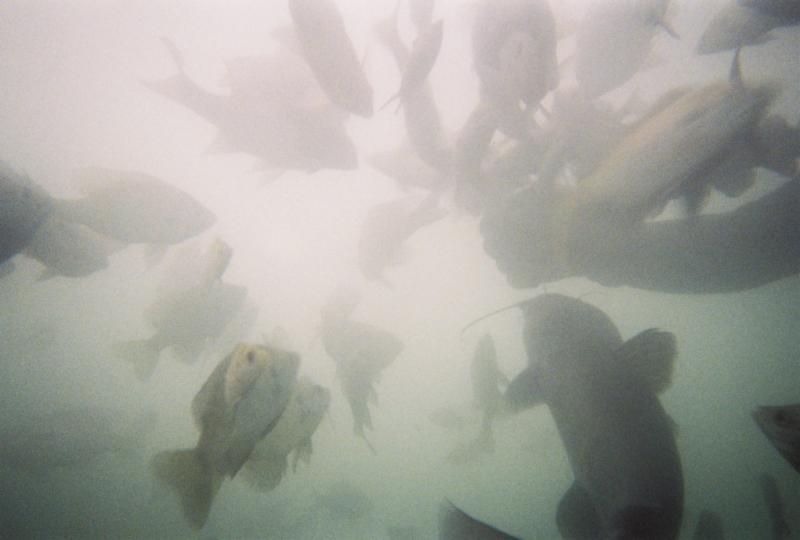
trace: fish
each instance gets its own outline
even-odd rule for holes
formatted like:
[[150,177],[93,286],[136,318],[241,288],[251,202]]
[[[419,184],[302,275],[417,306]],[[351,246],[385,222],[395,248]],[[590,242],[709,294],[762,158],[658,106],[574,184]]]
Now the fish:
[[41,475],[55,469],[69,469],[92,466],[104,456],[114,454],[121,456],[139,448],[155,424],[155,414],[151,412],[134,414],[86,406],[58,407],[44,414],[34,414],[4,430],[0,439],[0,465],[24,471],[34,475]]
[[185,363],[194,363],[199,359],[211,339],[217,339],[244,306],[247,295],[246,287],[226,283],[220,280],[232,253],[228,245],[217,239],[211,246],[205,265],[194,269],[194,274],[177,283],[162,284],[156,291],[156,299],[145,311],[144,318],[155,330],[149,338],[136,340],[115,342],[112,346],[112,354],[130,364],[139,380],[146,381],[150,379],[156,368],[162,351],[168,347]]
[[694,540],[724,540],[725,536],[722,521],[718,513],[707,510],[702,510],[699,515],[692,538]]
[[229,62],[231,90],[227,95],[207,91],[185,74],[183,58],[174,43],[166,39],[165,43],[179,70],[177,74],[160,81],[143,81],[144,86],[162,96],[183,105],[218,128],[218,138],[210,149],[219,152],[245,152],[259,159],[263,167],[281,170],[296,170],[315,172],[322,169],[351,170],[359,165],[356,150],[344,126],[345,115],[326,100],[318,101],[308,87],[314,83],[313,75],[303,68],[302,60],[285,51],[279,51],[273,56],[243,59]]
[[439,540],[514,540],[518,538],[482,522],[462,511],[446,498],[440,505],[438,515]]
[[400,262],[401,251],[405,242],[418,230],[439,220],[447,215],[446,211],[438,206],[438,195],[432,192],[420,201],[418,196],[411,195],[375,205],[369,210],[362,226],[358,247],[358,263],[364,277],[371,281],[382,279],[384,271],[389,267]]
[[255,447],[275,426],[288,403],[300,364],[300,357],[295,353],[255,344],[240,343],[218,363],[192,401],[191,410],[195,425],[201,433],[195,448],[160,451],[150,461],[150,471],[158,481],[173,491],[178,498],[183,515],[192,528],[201,529],[206,522],[214,498],[225,477],[234,478],[250,457]]
[[542,403],[547,405],[553,417],[574,475],[574,482],[559,502],[556,519],[562,537],[623,538],[643,537],[678,538],[683,510],[683,476],[680,456],[676,445],[674,424],[656,397],[670,386],[676,352],[675,335],[655,329],[646,330],[625,342],[610,317],[599,309],[581,300],[550,292],[514,305],[522,308],[524,320],[524,342],[529,366],[509,384],[505,394],[506,404],[511,411],[520,411]]
[[207,230],[216,220],[213,213],[190,195],[162,180],[146,173],[97,167],[86,167],[76,171],[73,178],[83,197],[79,199],[58,199],[57,210],[60,217],[71,222],[82,224],[103,235],[123,243],[174,244],[184,241]]
[[495,444],[492,427],[495,417],[501,412],[502,398],[501,384],[507,385],[509,381],[497,367],[495,344],[490,334],[485,334],[479,341],[474,352],[470,368],[474,406],[481,411],[482,418],[479,432],[476,439],[463,446],[459,446],[447,456],[447,461],[451,463],[462,463],[473,460],[482,454],[493,452]]
[[791,538],[791,530],[787,522],[783,503],[778,486],[777,481],[774,476],[768,473],[763,473],[759,475],[759,481],[763,497],[768,509],[772,531],[772,538],[775,540],[787,540]]
[[797,24],[800,20],[800,4],[795,0],[738,0],[738,4],[753,8],[759,11],[778,18],[787,24]]
[[[651,114],[634,127],[599,165],[595,172],[579,183],[573,209],[567,211],[595,218],[610,219],[612,223],[636,224],[659,212],[670,199],[682,197],[691,215],[700,211],[709,187],[705,174],[721,163],[740,139],[750,134],[765,116],[767,108],[777,94],[777,87],[767,83],[749,87],[742,84],[738,53],[734,59],[728,81],[713,83],[694,89],[679,89],[667,95],[652,107]],[[683,156],[681,160],[674,160],[675,155]]]
[[643,67],[652,47],[652,41],[660,27],[671,35],[676,36],[666,19],[669,0],[608,0],[591,4],[576,34],[575,75],[581,88],[589,98],[598,97],[620,86],[628,81]]
[[327,316],[323,309],[321,332],[323,346],[328,356],[335,362],[337,375],[341,384],[342,391],[349,404],[353,418],[353,430],[355,435],[363,439],[374,453],[374,450],[367,439],[364,430],[373,428],[369,403],[378,400],[374,387],[384,369],[394,362],[404,348],[403,342],[391,332],[376,326],[352,320],[348,317]]
[[530,107],[536,107],[545,95],[558,85],[558,65],[556,55],[556,36],[555,21],[548,2],[544,0],[484,0],[478,6],[473,27],[472,44],[474,68],[479,77],[482,95],[492,102],[514,106],[520,101]]
[[309,463],[313,450],[311,437],[321,422],[329,406],[331,391],[314,383],[306,377],[299,377],[295,384],[294,389],[287,405],[273,429],[256,445],[242,470],[242,479],[252,487],[261,492],[271,491],[278,486],[288,467],[289,456],[292,455],[292,470],[296,471],[298,461]]
[[381,106],[381,110],[396,100],[400,100],[400,106],[408,99],[421,89],[435,63],[441,48],[443,33],[443,21],[440,19],[421,32],[415,40],[408,58],[403,69],[400,86],[397,92]]
[[737,49],[747,46],[762,44],[769,40],[767,33],[783,24],[780,18],[750,6],[740,4],[735,1],[730,1],[717,12],[709,23],[699,39],[695,49],[696,53],[702,55]]
[[[402,107],[407,138],[412,149],[423,162],[440,174],[434,182],[412,182],[423,185],[430,184],[430,189],[435,189],[434,186],[446,186],[447,182],[441,177],[450,171],[452,164],[452,148],[445,135],[439,110],[432,91],[430,83],[426,78],[417,83],[417,89],[405,97]],[[398,26],[398,19],[401,0],[391,16],[375,25],[374,32],[380,41],[391,53],[401,73],[405,71],[412,53],[407,49],[400,36]],[[415,7],[413,2],[409,6],[413,20]],[[418,33],[428,28],[428,24],[418,27]],[[434,2],[425,0],[432,10]],[[419,17],[426,17],[422,13]],[[390,173],[393,178],[398,177]]]
[[57,276],[76,278],[86,277],[108,267],[109,263],[108,256],[123,246],[95,232],[88,227],[66,221],[54,213],[47,218],[37,229],[24,251],[25,255],[42,263],[45,268],[39,278],[40,281]]
[[771,443],[796,471],[800,473],[800,403],[782,406],[762,406],[754,410],[752,414],[753,418],[761,430]]
[[47,219],[53,211],[53,198],[42,188],[34,183],[28,176],[19,172],[0,159],[0,263],[4,263],[23,251],[33,239],[37,230]]
[[304,57],[319,84],[332,103],[353,114],[367,118],[373,115],[373,90],[356,55],[354,47],[347,33],[342,15],[333,0],[289,0],[289,10]]

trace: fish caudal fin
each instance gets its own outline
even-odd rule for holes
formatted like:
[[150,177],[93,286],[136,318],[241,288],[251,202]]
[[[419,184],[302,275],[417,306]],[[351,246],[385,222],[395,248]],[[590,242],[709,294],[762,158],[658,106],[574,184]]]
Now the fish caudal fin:
[[150,468],[153,475],[163,484],[172,490],[177,496],[184,515],[191,526],[196,529],[202,528],[208,516],[213,499],[221,483],[221,478],[214,475],[213,471],[203,463],[195,449],[186,449],[182,450],[160,452],[152,458]]
[[149,380],[154,372],[158,362],[160,354],[160,348],[154,343],[152,339],[147,340],[137,340],[115,343],[112,347],[112,351],[113,355],[128,362],[133,366],[135,374],[140,381],[145,381]]

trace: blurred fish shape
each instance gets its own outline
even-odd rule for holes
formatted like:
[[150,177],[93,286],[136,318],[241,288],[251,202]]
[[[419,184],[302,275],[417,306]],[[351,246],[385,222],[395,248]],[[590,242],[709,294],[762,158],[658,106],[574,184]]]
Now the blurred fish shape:
[[57,210],[60,217],[69,221],[82,224],[105,236],[124,243],[142,243],[160,246],[175,244],[197,235],[209,228],[216,221],[213,213],[188,194],[160,179],[145,173],[96,167],[87,167],[75,171],[74,182],[84,197],[70,200],[60,199],[57,203]]
[[747,46],[762,44],[769,41],[768,32],[785,24],[780,18],[769,13],[741,3],[731,0],[716,13],[703,32],[695,48],[697,54],[708,54],[737,49]]
[[314,383],[306,377],[299,377],[287,405],[274,427],[262,440],[258,442],[242,470],[242,478],[253,488],[262,492],[267,492],[276,488],[284,476],[288,466],[289,455],[292,455],[292,471],[296,470],[299,461],[309,463],[313,452],[312,437],[328,409],[330,401],[330,391]]
[[37,230],[51,214],[53,206],[53,199],[40,187],[34,184],[30,178],[16,171],[4,162],[0,160],[0,263],[7,261],[25,249],[33,239]]
[[22,470],[32,474],[42,474],[54,468],[85,467],[97,462],[102,456],[109,454],[126,454],[141,448],[143,437],[153,428],[155,419],[152,413],[134,415],[126,412],[117,412],[96,407],[81,406],[57,409],[42,415],[35,415],[4,430],[0,439],[0,465]]
[[800,2],[797,0],[738,0],[739,4],[753,8],[765,13],[780,18],[785,24],[797,24],[800,20]]
[[388,267],[399,263],[404,243],[418,230],[439,220],[446,216],[447,212],[438,206],[438,196],[432,192],[421,201],[418,196],[412,195],[375,205],[368,212],[362,225],[358,248],[358,263],[363,275],[369,280],[384,279],[383,273]]
[[759,427],[770,442],[776,449],[792,466],[796,471],[800,472],[800,404],[782,406],[762,406],[753,411],[752,416]]
[[653,329],[647,330],[624,342],[612,320],[601,310],[582,301],[558,294],[545,294],[519,303],[524,315],[524,341],[529,367],[511,381],[505,395],[507,406],[512,410],[520,410],[545,402],[552,414],[574,475],[574,482],[559,503],[556,519],[561,535],[566,538],[678,538],[683,508],[683,474],[672,422],[656,396],[670,385],[676,351],[674,335]]
[[438,20],[420,33],[415,40],[407,60],[402,70],[400,87],[397,92],[382,105],[381,110],[395,100],[399,100],[398,109],[409,99],[424,88],[424,84],[437,59],[441,46],[443,34],[443,20]]
[[354,434],[364,439],[370,448],[374,452],[365,435],[364,428],[373,429],[369,403],[378,401],[374,386],[378,381],[382,371],[392,363],[404,348],[404,344],[393,333],[376,326],[351,320],[349,316],[339,316],[323,309],[321,331],[322,342],[328,356],[335,362],[337,375],[340,380],[342,391],[350,406],[353,418]]
[[575,71],[580,87],[591,98],[597,97],[622,85],[630,79],[641,69],[652,49],[652,40],[656,36],[659,27],[674,37],[678,37],[666,21],[669,0],[605,0],[601,2],[594,2],[587,11],[576,35]]
[[321,87],[332,103],[351,113],[367,118],[373,115],[373,91],[365,75],[347,31],[341,13],[333,0],[289,0],[289,10],[294,24],[295,32],[305,59]]
[[233,478],[248,460],[257,444],[273,429],[288,403],[300,364],[300,358],[294,353],[259,345],[241,343],[217,365],[192,401],[192,416],[200,434],[197,444],[193,449],[161,451],[151,459],[151,470],[155,477],[177,495],[184,517],[194,529],[200,529],[205,524],[214,498],[224,478]]
[[268,168],[282,170],[298,170],[313,172],[323,169],[354,169],[358,162],[355,148],[344,127],[345,115],[327,102],[308,98],[315,95],[311,89],[314,84],[313,78],[297,56],[286,50],[271,56],[240,59],[228,62],[231,91],[228,95],[209,92],[193,81],[184,71],[182,56],[171,41],[164,40],[179,69],[179,73],[164,80],[142,83],[149,89],[188,108],[217,127],[219,131],[218,140],[211,148],[219,152],[241,151],[255,156]]
[[159,291],[155,302],[146,310],[144,317],[156,331],[150,338],[115,343],[112,348],[114,355],[130,363],[137,377],[143,381],[148,380],[155,371],[161,352],[169,346],[183,362],[192,363],[197,361],[211,340],[218,338],[244,305],[247,292],[246,287],[227,284],[220,280],[230,256],[229,248],[223,243],[219,242],[212,245],[206,264],[192,282],[183,287],[166,287]]

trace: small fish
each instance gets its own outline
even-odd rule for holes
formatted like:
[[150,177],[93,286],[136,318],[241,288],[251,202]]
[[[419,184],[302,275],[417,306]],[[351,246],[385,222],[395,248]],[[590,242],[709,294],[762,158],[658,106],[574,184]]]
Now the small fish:
[[274,428],[256,446],[242,470],[242,478],[255,489],[262,492],[267,492],[277,487],[287,470],[289,456],[292,455],[292,471],[296,470],[298,461],[309,462],[313,451],[311,438],[322,420],[330,402],[330,391],[312,382],[307,377],[300,377],[297,381],[289,401]]
[[752,414],[755,421],[772,444],[793,467],[796,471],[800,472],[800,404],[781,406],[763,406],[756,409]]
[[703,510],[700,514],[692,537],[693,540],[724,540],[725,536],[721,518],[718,513],[707,510]]
[[200,431],[199,439],[194,449],[161,451],[151,459],[151,471],[158,480],[175,492],[185,517],[193,528],[200,529],[205,524],[215,495],[225,477],[233,478],[250,457],[256,445],[273,429],[289,400],[300,363],[299,357],[293,353],[263,346],[241,343],[218,364],[193,400],[191,408],[195,424]]
[[762,473],[759,477],[759,481],[761,489],[769,514],[772,527],[772,538],[775,540],[787,540],[791,538],[791,530],[787,522],[782,498],[775,477],[767,473]]
[[517,538],[499,530],[476,519],[461,510],[448,500],[446,498],[440,506],[438,517],[439,540],[513,540]]
[[365,75],[347,31],[341,14],[333,0],[289,0],[289,9],[294,25],[295,31],[303,52],[304,57],[322,88],[331,102],[354,114],[367,118],[373,115],[373,91]]
[[399,90],[380,108],[381,110],[395,100],[400,100],[400,105],[421,89],[434,65],[441,47],[443,32],[443,21],[439,20],[421,33],[414,42],[408,60],[405,64],[403,71]]

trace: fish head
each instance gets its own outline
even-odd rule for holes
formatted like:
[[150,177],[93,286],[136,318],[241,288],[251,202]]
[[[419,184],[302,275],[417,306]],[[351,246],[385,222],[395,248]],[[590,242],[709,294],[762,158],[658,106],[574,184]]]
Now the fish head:
[[227,371],[225,375],[224,388],[225,403],[229,406],[234,406],[241,401],[259,377],[266,377],[270,385],[280,388],[290,388],[296,376],[300,362],[298,354],[271,347],[242,343],[235,348]]

